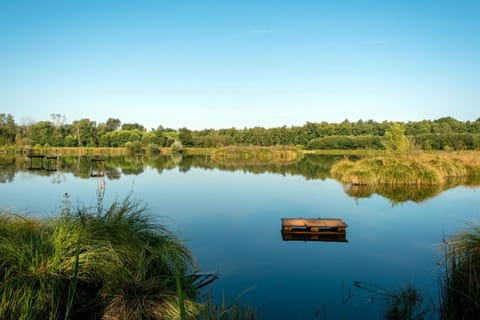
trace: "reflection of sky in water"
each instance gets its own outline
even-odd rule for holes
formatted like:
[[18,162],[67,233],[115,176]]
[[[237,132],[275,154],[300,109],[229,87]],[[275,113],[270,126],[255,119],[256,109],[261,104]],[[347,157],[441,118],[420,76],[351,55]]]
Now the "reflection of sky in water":
[[[242,297],[240,301],[256,305],[265,319],[313,319],[316,311],[325,305],[328,319],[347,318],[358,318],[359,312],[366,318],[380,318],[382,303],[367,304],[368,292],[352,287],[355,280],[391,289],[410,283],[416,284],[419,289],[430,289],[436,285],[439,269],[435,264],[441,259],[441,236],[454,234],[469,222],[479,218],[480,199],[476,189],[460,187],[446,191],[437,197],[419,204],[408,202],[392,207],[390,201],[377,195],[364,199],[356,200],[347,196],[339,183],[332,180],[306,180],[302,177],[267,174],[256,175],[215,170],[194,169],[182,174],[177,169],[165,170],[160,176],[156,170],[146,169],[142,175],[123,175],[120,180],[106,180],[106,199],[121,198],[133,190],[135,196],[149,205],[152,214],[169,217],[163,221],[179,234],[197,258],[202,271],[218,271],[222,276],[214,285],[215,293],[231,298],[250,288]],[[32,210],[44,215],[50,215],[61,204],[63,193],[68,192],[73,202],[79,200],[87,204],[94,204],[97,185],[97,179],[78,179],[65,172],[61,183],[51,183],[52,177],[33,176],[28,173],[17,173],[13,183],[0,184],[1,206]],[[347,235],[348,243],[282,241],[280,230],[282,217],[326,217],[341,218],[348,224]],[[344,299],[348,296],[347,292],[350,288],[355,296],[345,304],[342,303],[342,283]]]

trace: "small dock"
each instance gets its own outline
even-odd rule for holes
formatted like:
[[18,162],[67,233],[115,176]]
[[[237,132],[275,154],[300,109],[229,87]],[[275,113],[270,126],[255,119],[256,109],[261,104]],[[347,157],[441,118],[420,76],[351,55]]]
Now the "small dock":
[[[39,170],[56,171],[57,169],[57,162],[59,157],[56,155],[51,155],[37,154],[29,153],[31,154],[27,154],[27,158],[31,159],[30,160],[30,165],[29,170]],[[35,166],[33,160],[35,159],[40,159],[39,163],[39,166]],[[44,163],[44,159],[47,159],[47,165],[45,168]]]
[[320,218],[314,219],[292,218],[282,218],[282,239],[286,241],[294,240],[313,241],[324,241],[347,242],[346,235],[346,229],[348,226],[343,220],[335,218]]

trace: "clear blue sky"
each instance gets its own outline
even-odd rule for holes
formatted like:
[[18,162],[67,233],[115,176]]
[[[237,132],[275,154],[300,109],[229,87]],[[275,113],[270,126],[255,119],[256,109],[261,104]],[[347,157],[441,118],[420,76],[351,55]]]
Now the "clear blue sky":
[[17,122],[25,120],[49,120],[52,113],[64,114],[69,122],[86,117],[101,123],[112,116],[125,122],[138,122],[149,128],[160,126],[176,128],[185,126],[192,129],[234,127],[301,125],[308,121],[340,122],[347,118],[352,121],[363,119],[409,121],[452,116],[460,120],[474,120],[480,117],[480,1],[407,1],[320,1],[267,1],[196,1],[126,1],[116,0],[48,1],[0,0],[0,113],[11,113]]

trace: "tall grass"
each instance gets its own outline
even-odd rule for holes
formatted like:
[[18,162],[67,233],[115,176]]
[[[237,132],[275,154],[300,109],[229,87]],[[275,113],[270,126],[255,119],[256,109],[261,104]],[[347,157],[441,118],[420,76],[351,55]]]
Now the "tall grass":
[[441,288],[441,311],[442,319],[476,319],[480,313],[480,226],[473,226],[471,229],[454,237],[452,240],[446,243],[445,271],[443,282]]
[[333,177],[344,183],[355,185],[388,185],[392,186],[411,185],[419,186],[436,185],[441,185],[455,178],[465,178],[476,174],[475,168],[459,159],[444,157],[411,157],[367,157],[355,162],[348,160],[343,160],[335,164],[332,168],[331,172]]
[[59,217],[47,220],[35,219],[3,212],[0,216],[0,319],[7,319],[148,319],[179,319],[180,313],[177,288],[180,283],[183,294],[184,318],[195,319],[199,312],[199,305],[193,300],[197,297],[196,267],[192,256],[181,241],[145,213],[145,207],[127,197],[124,201],[115,201],[105,210],[101,204],[94,208],[81,207],[73,209],[67,204]]
[[256,312],[250,307],[241,303],[239,299],[234,299],[232,303],[227,303],[224,298],[219,304],[213,303],[212,297],[208,297],[207,301],[202,305],[198,319],[201,320],[253,320],[258,319]]

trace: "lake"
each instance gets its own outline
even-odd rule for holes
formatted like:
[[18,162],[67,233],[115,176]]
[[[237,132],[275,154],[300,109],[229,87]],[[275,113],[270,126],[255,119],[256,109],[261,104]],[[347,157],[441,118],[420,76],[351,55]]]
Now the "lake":
[[[468,187],[452,183],[447,190],[430,189],[426,190],[354,190],[330,178],[329,171],[332,164],[341,157],[312,155],[291,163],[218,163],[207,157],[148,157],[140,156],[107,158],[103,166],[85,157],[61,158],[56,171],[29,170],[30,162],[20,157],[0,162],[0,207],[37,216],[56,216],[67,192],[71,202],[94,206],[98,193],[103,194],[107,203],[116,198],[122,199],[130,193],[148,206],[151,214],[157,216],[186,243],[197,259],[200,270],[204,272],[218,272],[220,276],[211,289],[216,299],[230,301],[237,298],[256,309],[262,319],[380,319],[385,305],[381,289],[392,291],[411,283],[436,302],[443,251],[441,244],[444,238],[462,231],[471,223],[478,223],[480,215],[479,183],[470,183]],[[346,242],[302,241],[283,241],[281,233],[281,218],[339,218],[347,223]],[[100,171],[106,174],[102,177],[91,177]],[[363,289],[353,285],[357,281],[362,283]]]

